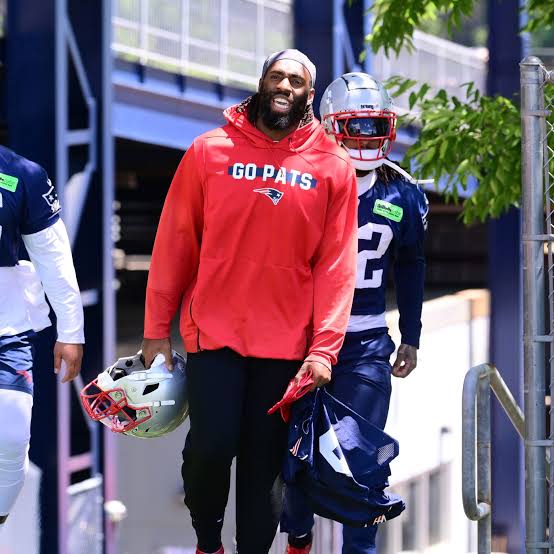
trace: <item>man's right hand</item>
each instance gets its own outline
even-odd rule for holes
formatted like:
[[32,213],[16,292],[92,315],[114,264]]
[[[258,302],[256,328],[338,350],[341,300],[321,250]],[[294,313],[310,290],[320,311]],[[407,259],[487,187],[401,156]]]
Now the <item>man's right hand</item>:
[[167,367],[171,371],[173,370],[172,357],[172,350],[170,338],[158,339],[151,339],[143,338],[141,348],[146,369],[149,369],[156,355],[160,353],[164,355]]
[[302,378],[306,373],[311,374],[314,382],[310,388],[309,392],[330,382],[331,378],[331,370],[323,363],[316,361],[304,361],[304,362],[300,369],[294,377],[295,384],[298,385]]
[[65,364],[65,372],[61,382],[65,383],[74,379],[80,373],[83,354],[83,345],[81,344],[66,343],[57,341],[54,348],[54,373],[59,374],[62,368],[62,360]]

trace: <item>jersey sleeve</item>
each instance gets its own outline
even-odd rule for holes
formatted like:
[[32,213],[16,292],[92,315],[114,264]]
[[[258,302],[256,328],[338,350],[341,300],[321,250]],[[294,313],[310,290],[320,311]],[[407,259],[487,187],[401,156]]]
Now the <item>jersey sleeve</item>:
[[60,218],[56,223],[34,234],[22,235],[23,240],[33,265],[36,269],[46,293],[56,315],[57,321],[58,341],[66,343],[79,344],[84,343],[84,322],[83,307],[74,267],[69,238],[63,222]]
[[24,170],[22,173],[22,181],[24,201],[23,204],[22,217],[20,224],[21,233],[27,235],[39,232],[54,224],[59,219],[61,208],[56,191],[45,170],[36,164],[26,161]]
[[427,228],[428,204],[427,198],[420,187],[409,184],[406,189],[404,218],[400,243],[397,248],[394,272],[395,287],[400,318],[399,323],[402,343],[418,348],[421,332],[421,317],[424,289],[425,267],[424,241]]
[[405,217],[402,226],[401,241],[402,245],[409,245],[417,243],[423,243],[427,229],[428,221],[429,204],[426,195],[419,185],[407,184],[404,193],[404,198],[405,210],[407,217]]

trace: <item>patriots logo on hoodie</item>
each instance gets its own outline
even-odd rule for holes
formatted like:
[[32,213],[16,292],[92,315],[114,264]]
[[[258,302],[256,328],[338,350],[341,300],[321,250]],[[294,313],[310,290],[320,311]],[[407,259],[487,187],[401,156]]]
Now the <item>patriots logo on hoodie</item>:
[[253,189],[254,192],[257,192],[265,195],[272,201],[274,205],[277,205],[280,200],[284,194],[283,192],[273,188],[262,188],[258,189]]

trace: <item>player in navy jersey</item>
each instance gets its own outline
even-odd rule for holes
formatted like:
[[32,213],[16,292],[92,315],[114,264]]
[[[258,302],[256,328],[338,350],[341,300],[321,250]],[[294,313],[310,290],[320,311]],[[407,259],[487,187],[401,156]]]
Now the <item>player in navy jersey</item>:
[[[382,430],[387,419],[391,390],[391,374],[400,378],[407,377],[417,365],[417,352],[420,337],[425,265],[423,244],[427,224],[428,202],[423,192],[411,176],[387,158],[396,136],[396,116],[390,97],[381,83],[365,73],[347,73],[331,83],[324,92],[320,107],[322,122],[328,134],[348,152],[356,170],[358,191],[358,249],[356,286],[351,315],[344,343],[327,389],[337,398]],[[281,521],[281,530],[289,534],[286,554],[306,554],[311,551],[313,515],[300,490],[292,486],[287,489],[284,510]],[[389,359],[395,348],[385,322],[385,297],[388,275],[391,268],[394,273],[395,290],[400,319],[401,343],[392,368]],[[343,527],[343,554],[375,554],[376,525],[363,528]]]
[[[0,145],[0,530],[5,522],[23,485],[28,465],[28,453],[33,395],[33,369],[33,354],[33,340],[36,333],[50,325],[48,305],[44,297],[46,293],[57,317],[57,341],[54,347],[54,373],[60,373],[63,361],[65,367],[62,383],[77,377],[80,370],[84,339],[82,306],[67,233],[60,217],[60,207],[55,190],[46,173],[40,166]],[[25,246],[31,262],[19,259],[21,243]]]

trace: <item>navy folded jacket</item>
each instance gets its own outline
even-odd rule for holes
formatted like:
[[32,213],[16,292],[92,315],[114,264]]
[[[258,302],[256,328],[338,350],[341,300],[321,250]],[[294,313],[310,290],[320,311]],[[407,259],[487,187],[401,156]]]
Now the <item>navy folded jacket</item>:
[[286,482],[296,484],[304,493],[309,504],[316,514],[354,527],[364,527],[377,524],[397,516],[405,509],[405,504],[398,495],[383,492],[388,485],[389,464],[398,454],[398,442],[334,397],[322,387],[304,396],[293,403],[288,438],[288,450],[284,464],[283,473]]

